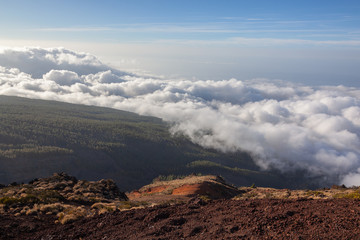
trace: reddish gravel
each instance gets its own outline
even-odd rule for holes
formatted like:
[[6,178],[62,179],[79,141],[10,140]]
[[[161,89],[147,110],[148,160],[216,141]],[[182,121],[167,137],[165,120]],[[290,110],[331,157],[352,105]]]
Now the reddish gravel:
[[55,219],[47,215],[37,218],[26,216],[0,216],[0,233],[1,239],[116,239],[360,239],[360,201],[347,199],[319,200],[272,200],[268,199],[246,200],[220,200],[205,202],[200,199],[193,199],[186,204],[139,209],[97,216],[62,225],[53,223]]

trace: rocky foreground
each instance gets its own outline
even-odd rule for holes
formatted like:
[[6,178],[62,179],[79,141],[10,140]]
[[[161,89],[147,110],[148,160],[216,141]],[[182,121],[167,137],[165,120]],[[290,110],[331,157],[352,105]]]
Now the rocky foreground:
[[[314,191],[306,190],[295,190],[248,187],[236,188],[225,183],[223,179],[213,176],[193,176],[180,180],[156,182],[126,195],[120,192],[110,179],[93,182],[78,180],[65,174],[56,174],[49,178],[35,180],[28,184],[3,187],[0,191],[1,212],[0,217],[0,239],[196,239],[357,239],[360,235],[360,210],[359,189],[339,187]],[[45,193],[53,197],[44,198]]]
[[195,199],[184,204],[165,206],[161,205],[149,208],[118,211],[81,219],[65,224],[56,224],[54,216],[44,215],[37,217],[0,215],[0,235],[2,239],[358,239],[360,235],[360,202],[356,200],[343,199],[329,200],[290,200],[268,199],[240,200],[218,200],[205,202],[204,200]]

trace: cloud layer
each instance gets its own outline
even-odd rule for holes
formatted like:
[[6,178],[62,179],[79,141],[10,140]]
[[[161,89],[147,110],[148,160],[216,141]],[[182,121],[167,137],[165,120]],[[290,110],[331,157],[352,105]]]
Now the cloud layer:
[[263,169],[277,169],[284,172],[299,170],[306,170],[311,176],[322,177],[326,183],[343,183],[348,186],[360,184],[360,89],[340,86],[314,87],[296,85],[285,82],[262,79],[243,81],[235,79],[219,81],[194,81],[182,79],[166,79],[125,73],[102,64],[97,58],[88,54],[82,54],[59,48],[53,49],[25,48],[23,49],[7,49],[0,52],[0,95],[11,95],[109,107],[159,117],[174,124],[171,130],[174,134],[179,132],[189,136],[192,141],[206,147],[216,148],[222,151],[245,151],[251,154],[258,165]]

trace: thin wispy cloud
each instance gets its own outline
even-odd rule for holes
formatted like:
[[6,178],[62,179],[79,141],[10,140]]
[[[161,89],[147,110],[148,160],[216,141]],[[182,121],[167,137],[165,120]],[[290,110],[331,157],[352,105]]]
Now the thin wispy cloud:
[[[60,39],[65,42],[74,41],[88,41],[92,39],[98,42],[107,43],[117,42],[121,43],[136,42],[149,42],[167,39],[176,39],[206,41],[210,44],[214,41],[225,41],[232,38],[261,39],[292,39],[305,40],[322,41],[326,44],[338,45],[342,40],[345,45],[354,45],[354,43],[346,42],[359,40],[359,23],[360,19],[358,15],[359,4],[355,1],[349,1],[345,4],[334,1],[325,4],[315,1],[310,8],[305,2],[291,2],[284,4],[271,4],[267,1],[259,1],[247,2],[239,1],[213,2],[205,6],[199,2],[184,1],[181,3],[164,4],[155,0],[147,4],[144,10],[136,0],[126,4],[114,1],[110,4],[99,4],[87,3],[85,7],[79,2],[66,1],[61,4],[57,3],[39,5],[37,4],[27,5],[25,0],[20,0],[15,2],[9,2],[0,18],[3,23],[0,33],[0,37],[9,39],[18,38],[29,40],[55,40]],[[18,7],[26,4],[27,9]],[[62,9],[55,13],[53,9]],[[73,9],[83,9],[83,11],[77,11]],[[311,43],[302,41],[305,45]],[[31,18],[34,14],[37,18]]]
[[248,18],[245,20],[250,21],[262,21],[266,19],[261,18]]
[[[27,31],[60,32],[83,32],[90,31],[88,32],[105,31],[134,32],[167,32],[194,33],[309,33],[318,32],[320,37],[322,33],[330,33],[328,32],[338,33],[337,37],[341,35],[344,31],[343,29],[332,29],[328,30],[320,29],[275,29],[263,28],[265,29],[257,28],[251,28],[243,26],[236,28],[230,28],[226,26],[213,25],[205,26],[197,26],[191,25],[187,26],[181,25],[169,25],[165,24],[157,25],[147,25],[149,24],[139,25],[137,24],[133,26],[113,27],[68,27],[48,28],[23,29]],[[358,31],[348,31],[347,34],[358,34]]]
[[156,40],[153,42],[162,43],[182,44],[199,45],[229,45],[250,46],[254,47],[269,46],[281,46],[279,47],[292,46],[343,46],[360,47],[360,40],[325,40],[327,41],[319,40],[295,39],[270,38],[256,38],[236,37],[226,39],[218,40],[192,40],[176,39]]
[[116,29],[109,27],[60,27],[56,28],[42,28],[28,29],[24,29],[24,31],[31,31],[48,32],[94,32],[109,31],[113,31]]
[[163,33],[240,33],[240,30],[224,29],[213,27],[195,27],[191,26],[187,27],[181,26],[144,26],[142,27],[125,27],[121,28],[109,27],[71,27],[51,28],[47,28],[27,29],[27,31],[51,32],[101,32],[106,31],[121,32],[142,33],[146,32]]
[[[359,33],[360,29],[353,27],[345,28],[331,24],[326,21],[316,20],[293,20],[289,21],[281,20],[266,20],[259,18],[251,18],[239,20],[230,18],[226,22],[209,22],[200,24],[196,22],[172,23],[146,23],[124,24],[116,24],[100,26],[79,26],[32,28],[24,30],[29,32],[52,33],[101,33],[106,34],[115,39],[122,34],[127,33],[126,38],[130,41],[140,42],[169,41],[175,43],[174,39],[181,39],[180,44],[193,43],[218,44],[242,44],[255,46],[258,44],[259,47],[285,44],[287,45],[320,46],[359,46]],[[134,39],[133,35],[138,37]],[[330,25],[326,27],[323,26]]]

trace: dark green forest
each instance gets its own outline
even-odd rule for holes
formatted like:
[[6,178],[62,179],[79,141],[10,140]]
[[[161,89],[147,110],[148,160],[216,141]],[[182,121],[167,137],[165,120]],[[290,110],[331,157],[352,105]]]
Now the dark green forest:
[[250,156],[245,153],[224,153],[202,147],[194,144],[185,137],[180,135],[172,136],[168,130],[170,125],[157,118],[142,116],[133,113],[106,108],[89,106],[5,96],[0,96],[0,183],[7,184],[11,182],[26,182],[36,177],[45,177],[57,172],[63,171],[82,179],[96,180],[104,178],[114,178],[121,190],[131,190],[149,183],[158,176],[196,174],[215,174],[223,176],[226,180],[238,186],[255,184],[259,186],[286,187],[296,187],[305,183],[294,177],[290,182],[289,177],[273,172],[261,172],[253,162]]

